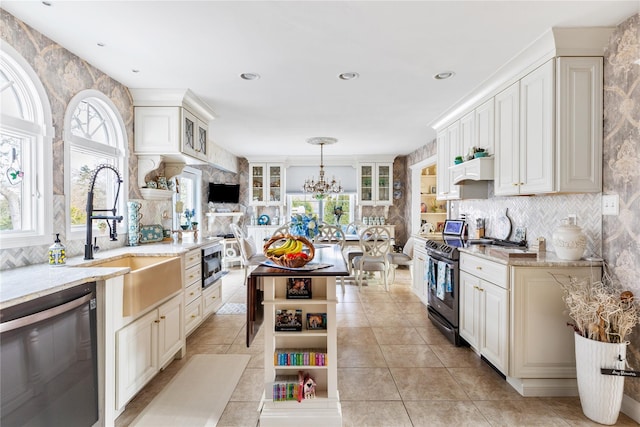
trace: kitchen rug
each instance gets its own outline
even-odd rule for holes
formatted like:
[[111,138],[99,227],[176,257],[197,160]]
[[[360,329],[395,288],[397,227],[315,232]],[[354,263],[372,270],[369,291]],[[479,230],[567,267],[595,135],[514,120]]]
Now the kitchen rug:
[[246,314],[247,310],[245,303],[225,303],[216,313],[217,315],[238,314]]
[[138,427],[170,427],[181,426],[198,427],[202,426],[211,427],[216,425],[224,410],[250,359],[250,355],[222,354],[197,354],[192,356],[186,364],[155,398],[147,406],[130,425]]

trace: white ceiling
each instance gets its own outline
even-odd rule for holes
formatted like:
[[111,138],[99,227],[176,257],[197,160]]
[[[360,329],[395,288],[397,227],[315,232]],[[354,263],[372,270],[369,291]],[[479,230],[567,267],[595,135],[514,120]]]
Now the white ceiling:
[[[318,155],[318,147],[305,144],[307,137],[328,136],[339,138],[338,144],[325,147],[325,156],[408,154],[436,137],[429,124],[495,72],[498,68],[551,27],[614,26],[640,10],[640,1],[335,1],[280,1],[52,1],[50,8],[37,1],[2,1],[2,8],[130,88],[189,88],[216,112],[216,118],[210,125],[210,133],[217,144],[239,156],[274,156]],[[431,77],[442,70],[455,70],[455,78],[438,82]],[[358,80],[343,81],[336,78],[340,72],[359,72]],[[243,81],[238,76],[245,71],[262,75],[258,81]]]

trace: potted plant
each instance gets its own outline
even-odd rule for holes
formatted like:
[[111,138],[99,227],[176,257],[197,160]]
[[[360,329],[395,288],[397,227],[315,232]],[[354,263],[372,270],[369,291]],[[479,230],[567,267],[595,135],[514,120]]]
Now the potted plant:
[[600,281],[593,282],[588,278],[579,279],[570,277],[568,281],[561,281],[557,279],[564,291],[563,299],[569,311],[569,315],[573,321],[569,326],[573,327],[575,334],[576,372],[580,399],[583,412],[588,418],[599,423],[610,425],[616,423],[621,405],[624,386],[624,375],[604,375],[600,369],[625,370],[627,338],[640,319],[640,307],[632,292],[623,289],[613,281],[605,268],[605,273]]
[[473,147],[473,157],[475,158],[486,157],[488,154],[484,148],[477,147]]

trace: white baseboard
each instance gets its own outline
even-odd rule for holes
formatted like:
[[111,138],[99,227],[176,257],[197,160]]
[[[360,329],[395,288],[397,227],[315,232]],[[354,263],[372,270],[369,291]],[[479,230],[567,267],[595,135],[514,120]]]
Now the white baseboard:
[[565,396],[577,396],[578,394],[576,379],[561,379],[563,378],[551,379],[519,378],[507,377],[506,380],[520,395],[527,397],[533,396],[542,397]]
[[621,408],[621,412],[628,416],[640,424],[640,402],[637,401],[625,394],[623,397]]

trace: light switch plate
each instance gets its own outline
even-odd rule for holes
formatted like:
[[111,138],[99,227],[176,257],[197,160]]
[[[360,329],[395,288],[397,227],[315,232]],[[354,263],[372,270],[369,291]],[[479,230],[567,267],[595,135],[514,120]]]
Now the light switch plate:
[[619,215],[619,194],[607,194],[602,196],[602,215],[612,215],[616,216]]

